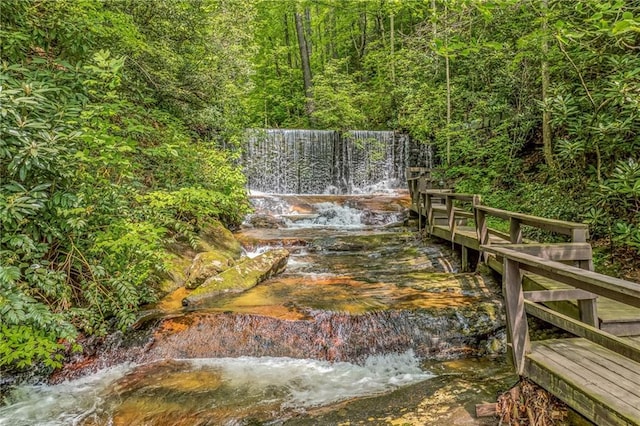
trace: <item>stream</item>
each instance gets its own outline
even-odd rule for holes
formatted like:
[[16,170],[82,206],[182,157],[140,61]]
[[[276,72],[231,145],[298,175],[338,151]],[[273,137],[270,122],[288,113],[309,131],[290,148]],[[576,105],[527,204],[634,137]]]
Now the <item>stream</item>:
[[504,321],[498,287],[492,277],[477,273],[460,273],[455,255],[441,244],[420,240],[406,222],[409,197],[401,191],[372,195],[282,195],[254,194],[252,199],[256,212],[236,235],[250,258],[274,247],[285,247],[291,252],[286,271],[242,293],[223,295],[193,310],[180,306],[181,291],[165,301],[164,316],[149,322],[130,338],[115,335],[91,363],[55,383],[26,385],[14,389],[0,408],[0,425],[227,425],[466,424],[496,424],[494,419],[474,419],[471,413],[476,403],[495,401],[497,394],[516,381],[504,359]]

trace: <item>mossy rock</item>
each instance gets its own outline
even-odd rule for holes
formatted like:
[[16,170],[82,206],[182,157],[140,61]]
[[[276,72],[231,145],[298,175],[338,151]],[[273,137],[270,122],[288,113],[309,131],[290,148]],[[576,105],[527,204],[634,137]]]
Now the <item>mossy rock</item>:
[[250,289],[268,278],[281,272],[285,269],[289,256],[289,252],[285,249],[276,249],[264,253],[252,259],[247,259],[217,275],[211,277],[187,296],[182,302],[184,306],[191,306],[200,304],[208,299],[214,298],[223,293],[232,292],[241,292]]
[[235,264],[235,260],[224,251],[207,251],[196,255],[188,270],[184,286],[189,289],[194,289],[201,285],[208,279],[215,275],[217,275]]
[[190,254],[185,252],[181,253],[176,253],[172,251],[166,251],[164,258],[167,269],[167,273],[163,280],[159,283],[157,287],[161,295],[167,294],[184,285],[187,277],[187,272],[192,262],[192,258]]
[[242,247],[239,241],[238,242],[231,231],[225,228],[223,224],[217,221],[210,221],[199,234],[200,239],[199,248],[201,252],[219,252],[235,260],[239,260],[242,255]]

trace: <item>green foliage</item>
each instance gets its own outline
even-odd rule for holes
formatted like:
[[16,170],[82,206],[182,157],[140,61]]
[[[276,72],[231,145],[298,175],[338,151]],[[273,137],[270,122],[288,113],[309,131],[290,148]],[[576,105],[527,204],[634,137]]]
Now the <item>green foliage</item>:
[[14,365],[21,369],[31,365],[35,362],[40,361],[47,367],[60,367],[63,356],[58,352],[65,347],[55,341],[55,335],[48,334],[43,330],[22,325],[16,326],[1,325],[0,332],[3,337],[3,341],[0,345],[0,365]]
[[321,128],[349,130],[363,127],[365,120],[365,115],[362,111],[363,105],[360,94],[360,89],[356,83],[353,76],[344,71],[346,60],[331,61],[325,65],[324,73],[316,77],[314,81],[313,96],[315,100],[314,105],[315,109],[312,115],[313,121]]
[[[584,0],[577,2],[550,0],[546,2],[505,0],[412,2],[332,1],[258,2],[254,87],[248,100],[254,126],[276,127],[310,125],[322,128],[380,128],[406,131],[416,140],[432,144],[441,158],[451,157],[441,178],[461,192],[480,192],[491,205],[555,218],[590,221],[595,238],[610,238],[620,247],[637,248],[638,210],[635,192],[637,176],[624,168],[640,162],[640,108],[640,19],[640,7],[637,2]],[[306,43],[310,44],[314,110],[306,112],[293,12],[303,13]],[[552,152],[542,152],[542,113],[550,114]],[[548,76],[549,87],[542,99],[543,68]]]
[[[69,1],[8,1],[0,3],[3,25],[0,42],[3,50],[0,78],[0,312],[0,368],[24,368],[38,362],[50,367],[60,366],[61,351],[73,348],[79,334],[103,334],[115,327],[124,330],[134,322],[139,305],[155,300],[157,283],[164,270],[165,244],[175,238],[187,238],[196,243],[198,228],[214,218],[234,227],[248,209],[243,177],[232,155],[221,150],[220,145],[235,146],[241,124],[238,98],[246,81],[241,57],[229,59],[244,41],[231,23],[243,9],[226,10],[238,2],[135,2],[129,12],[123,2]],[[213,36],[212,24],[223,22],[232,40]],[[221,51],[231,70],[225,74],[215,72]]]

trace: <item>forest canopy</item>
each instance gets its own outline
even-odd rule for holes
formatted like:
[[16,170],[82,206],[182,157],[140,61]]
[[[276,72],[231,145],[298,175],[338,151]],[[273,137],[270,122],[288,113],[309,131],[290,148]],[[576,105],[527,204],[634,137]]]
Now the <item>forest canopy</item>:
[[212,219],[236,227],[249,209],[239,159],[245,127],[396,130],[435,147],[441,161],[441,177],[460,191],[480,193],[490,205],[556,218],[589,222],[594,239],[620,255],[638,259],[640,244],[640,5],[637,1],[489,0],[370,1],[318,0],[264,1],[238,0],[3,0],[0,4],[0,222],[0,366],[59,365],[60,351],[73,345],[79,334],[96,335],[131,326],[140,305],[155,300],[158,282],[167,269],[167,244],[178,239],[194,242],[201,226]]

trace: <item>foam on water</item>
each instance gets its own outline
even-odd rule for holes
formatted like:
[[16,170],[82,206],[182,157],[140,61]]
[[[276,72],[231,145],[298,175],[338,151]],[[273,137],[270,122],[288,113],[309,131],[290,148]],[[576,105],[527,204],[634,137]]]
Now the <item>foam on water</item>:
[[104,391],[111,384],[121,378],[135,366],[131,364],[123,364],[79,379],[52,386],[41,385],[23,386],[14,390],[8,398],[9,404],[0,408],[0,425],[13,426],[24,426],[36,424],[42,426],[65,425],[74,425],[79,423],[104,402]]
[[302,219],[294,221],[287,220],[287,226],[291,228],[330,228],[334,227],[347,228],[357,228],[363,226],[362,220],[362,210],[357,209],[344,205],[340,205],[330,202],[324,202],[322,203],[314,204],[315,212],[317,216],[307,219]]
[[[332,363],[318,360],[267,357],[261,358],[250,357],[179,360],[184,366],[184,371],[214,371],[220,375],[221,382],[208,391],[218,405],[232,404],[245,407],[277,402],[282,409],[301,409],[329,404],[351,398],[383,393],[399,387],[431,378],[432,374],[421,370],[418,359],[411,350],[405,353],[371,356],[361,365],[344,362]],[[0,408],[0,425],[57,425],[80,424],[85,420],[105,410],[107,400],[113,409],[114,399],[119,404],[125,403],[126,393],[120,388],[113,399],[113,390],[117,381],[130,373],[135,374],[136,365],[124,365],[107,369],[86,377],[52,386],[25,386],[14,391],[10,397],[11,404]],[[189,410],[189,403],[193,404],[203,390],[199,389],[191,396],[187,396],[184,410]],[[161,381],[155,381],[156,388],[162,387]],[[146,376],[154,374],[152,369]]]
[[270,250],[274,249],[274,247],[270,246],[259,246],[255,248],[256,249],[250,251],[246,250],[243,251],[243,255],[251,259],[252,259]]

